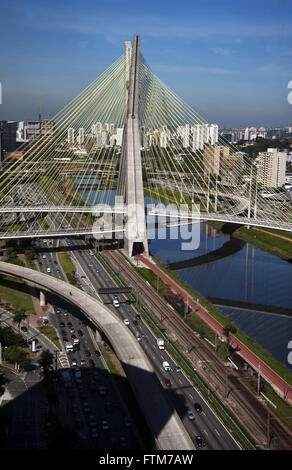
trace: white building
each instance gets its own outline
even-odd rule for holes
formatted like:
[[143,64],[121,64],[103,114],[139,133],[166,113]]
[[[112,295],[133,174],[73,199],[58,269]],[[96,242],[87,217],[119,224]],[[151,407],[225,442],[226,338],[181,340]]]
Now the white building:
[[78,140],[78,144],[82,145],[84,143],[85,139],[85,133],[84,128],[79,128]]
[[215,145],[218,141],[218,131],[219,129],[217,124],[211,124],[208,129],[209,133],[209,142],[211,145]]
[[286,152],[280,152],[275,148],[270,148],[265,152],[260,152],[257,157],[258,175],[258,179],[264,187],[279,187],[283,186],[285,182],[286,166]]
[[70,145],[74,144],[75,139],[74,134],[74,128],[68,128],[68,144]]

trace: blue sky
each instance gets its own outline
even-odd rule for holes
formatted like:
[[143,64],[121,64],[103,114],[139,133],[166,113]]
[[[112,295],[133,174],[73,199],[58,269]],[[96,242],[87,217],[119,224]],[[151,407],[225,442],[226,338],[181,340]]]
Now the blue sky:
[[0,119],[23,120],[37,117],[39,106],[43,99],[43,115],[54,115],[108,66],[122,54],[124,41],[132,39],[134,34],[140,34],[142,53],[151,68],[163,81],[186,101],[207,121],[216,122],[221,126],[259,125],[270,126],[292,125],[292,107],[287,100],[288,90],[287,86],[292,77],[292,0],[236,0],[185,0],[177,1],[87,0],[25,0],[0,0],[0,27],[1,35],[0,58],[0,79],[3,91],[2,103],[0,107]]

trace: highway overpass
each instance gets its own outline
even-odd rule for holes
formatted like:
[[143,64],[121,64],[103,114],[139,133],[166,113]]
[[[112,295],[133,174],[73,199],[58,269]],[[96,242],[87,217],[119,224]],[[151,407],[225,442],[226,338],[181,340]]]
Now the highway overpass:
[[60,296],[81,309],[91,322],[101,330],[109,340],[123,366],[129,382],[155,440],[156,446],[159,450],[195,450],[194,446],[178,415],[175,410],[170,408],[160,384],[152,367],[137,340],[121,320],[116,317],[112,311],[103,304],[83,291],[49,275],[20,266],[0,261],[0,272],[9,275],[32,282],[41,289],[47,290]]

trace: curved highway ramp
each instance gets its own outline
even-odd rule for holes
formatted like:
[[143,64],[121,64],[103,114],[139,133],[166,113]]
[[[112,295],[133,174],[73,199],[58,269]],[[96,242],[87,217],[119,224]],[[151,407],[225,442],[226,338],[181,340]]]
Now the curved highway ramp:
[[33,282],[38,287],[55,293],[80,308],[89,319],[106,335],[119,359],[122,363],[129,382],[156,442],[158,450],[195,450],[194,446],[178,415],[175,410],[171,409],[165,397],[161,386],[150,363],[136,339],[122,322],[115,316],[113,312],[100,302],[79,289],[49,275],[20,266],[0,261],[0,272]]

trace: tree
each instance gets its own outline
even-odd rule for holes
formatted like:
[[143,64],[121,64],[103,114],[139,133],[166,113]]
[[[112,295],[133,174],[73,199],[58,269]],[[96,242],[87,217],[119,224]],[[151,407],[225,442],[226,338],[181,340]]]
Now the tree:
[[22,369],[27,369],[30,367],[31,363],[28,352],[19,347],[15,345],[14,345],[7,347],[4,351],[4,357],[8,362],[15,363],[15,365],[17,365]]
[[20,323],[26,319],[28,315],[26,313],[25,309],[21,309],[21,310],[16,312],[14,315],[13,319],[13,323],[17,323],[18,324],[18,328],[20,328]]
[[42,368],[42,372],[44,377],[48,377],[48,376],[50,372],[53,368],[54,360],[54,355],[48,350],[44,350],[41,354],[39,359],[38,362],[41,368]]
[[223,330],[225,337],[226,335],[227,341],[227,346],[229,352],[230,350],[230,333],[231,333],[235,334],[237,330],[236,326],[234,324],[230,323],[224,327]]

